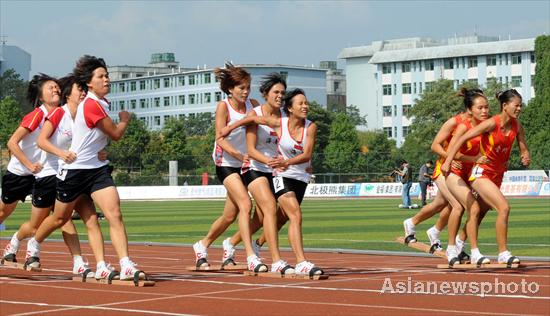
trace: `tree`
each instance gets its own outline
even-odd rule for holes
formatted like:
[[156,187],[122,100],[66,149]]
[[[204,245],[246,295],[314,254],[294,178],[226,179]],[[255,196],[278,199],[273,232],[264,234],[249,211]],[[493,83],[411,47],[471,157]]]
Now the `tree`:
[[23,116],[23,114],[15,99],[10,96],[0,99],[0,148],[7,148],[7,142],[15,130],[18,126]]
[[109,159],[114,162],[116,167],[122,169],[126,169],[128,173],[136,169],[141,169],[142,165],[141,160],[141,154],[147,146],[150,140],[150,132],[148,131],[144,122],[136,118],[136,115],[132,113],[132,118],[128,126],[122,139],[116,142],[111,142],[108,149]]
[[329,142],[325,149],[325,155],[324,164],[327,169],[333,172],[345,173],[362,172],[361,167],[363,164],[364,159],[359,153],[359,143],[356,130],[351,118],[346,113],[338,113],[335,118],[330,127],[330,131]]
[[528,145],[531,156],[531,169],[550,169],[549,159],[550,155],[550,126],[548,122],[548,117],[550,117],[550,35],[538,36],[535,42],[535,55],[536,63],[534,89],[535,91],[535,97],[530,100],[529,104],[524,110],[520,117],[522,123],[525,130]]
[[353,105],[351,105],[346,108],[346,112],[352,121],[355,127],[356,126],[366,126],[367,124],[366,116],[361,116],[359,108]]
[[178,160],[178,170],[189,170],[195,167],[193,160],[187,147],[187,138],[185,120],[170,118],[165,124],[162,130],[167,157],[171,160]]
[[[364,131],[358,132],[358,136],[361,147],[361,151],[364,155],[365,159],[365,164],[363,169],[367,174],[367,178],[364,180],[368,182],[388,180],[388,174],[392,171],[395,166],[397,150],[395,140],[389,139],[384,131],[379,130],[375,131]],[[378,176],[373,176],[373,174],[378,174]]]
[[28,83],[21,79],[19,74],[13,69],[7,69],[0,77],[0,101],[7,97],[12,97],[20,108],[23,113],[27,113],[33,110],[32,105],[26,99]]
[[206,135],[209,129],[213,126],[213,122],[214,118],[212,113],[208,112],[204,112],[191,116],[187,116],[183,119],[184,121],[184,130],[187,136],[202,136]]
[[428,160],[435,158],[435,154],[431,151],[431,144],[435,136],[445,121],[463,110],[463,104],[462,100],[457,94],[453,87],[453,81],[443,79],[435,82],[431,89],[426,90],[420,95],[420,99],[415,100],[415,104],[412,108],[410,112],[414,119],[411,125],[411,130],[399,152],[399,155],[409,162],[413,166],[419,166]]
[[314,149],[314,153],[312,161],[313,171],[315,173],[321,173],[325,172],[325,167],[323,163],[323,154],[326,147],[329,141],[330,127],[334,117],[334,113],[328,111],[320,105],[314,101],[312,101],[309,106],[308,119],[316,123],[317,127],[317,131],[316,144]]

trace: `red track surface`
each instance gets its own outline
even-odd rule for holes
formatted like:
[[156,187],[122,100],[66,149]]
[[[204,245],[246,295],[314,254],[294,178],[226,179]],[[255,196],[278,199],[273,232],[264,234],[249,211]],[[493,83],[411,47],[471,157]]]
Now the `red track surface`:
[[[145,246],[130,246],[131,258],[157,282],[155,287],[142,287],[90,284],[71,281],[72,264],[64,243],[51,242],[43,245],[41,260],[43,271],[38,273],[0,267],[0,315],[179,315],[183,314],[204,315],[359,315],[373,314],[412,315],[440,314],[463,315],[473,314],[482,315],[550,315],[550,262],[529,262],[527,268],[512,270],[479,270],[466,272],[439,270],[434,267],[441,259],[353,254],[323,253],[308,253],[308,258],[330,274],[329,280],[276,279],[261,277],[246,277],[235,273],[187,272],[184,267],[194,264],[194,255],[191,247]],[[483,297],[473,290],[469,294],[437,293],[380,293],[385,283],[397,290],[398,282],[408,282],[408,277],[415,284],[451,282],[502,282],[505,288],[498,293],[492,292]],[[526,284],[534,283],[538,285],[538,293],[522,292],[522,281]],[[107,261],[118,263],[111,245],[106,246]],[[221,249],[210,249],[210,262],[221,257]],[[93,262],[93,256],[87,244],[82,245],[85,258]],[[292,253],[283,253],[284,257],[293,263]],[[241,262],[245,259],[241,250],[237,257]],[[22,262],[24,252],[21,248],[19,255]],[[519,286],[514,292],[514,283]]]

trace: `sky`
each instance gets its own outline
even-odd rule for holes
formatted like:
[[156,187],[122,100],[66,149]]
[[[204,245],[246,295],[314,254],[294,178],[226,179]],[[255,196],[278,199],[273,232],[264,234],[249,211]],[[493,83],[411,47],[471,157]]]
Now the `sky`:
[[[550,34],[550,0],[524,1],[272,1],[67,1],[44,1],[0,0],[0,33],[8,45],[16,45],[32,54],[31,75],[40,72],[59,77],[70,72],[76,60],[84,53],[103,57],[109,65],[147,65],[152,53],[173,52],[182,67],[218,67],[226,60],[239,64],[259,63],[318,66],[320,60],[336,60],[342,48],[367,45],[376,40],[412,37],[427,37],[438,40],[461,35],[492,35],[507,39],[531,38],[543,34]],[[339,66],[344,67],[344,61],[340,60]]]

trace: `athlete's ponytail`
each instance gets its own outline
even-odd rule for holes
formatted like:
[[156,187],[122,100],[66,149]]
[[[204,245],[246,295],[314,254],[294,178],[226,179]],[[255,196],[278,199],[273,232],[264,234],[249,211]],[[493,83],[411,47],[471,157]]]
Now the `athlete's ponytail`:
[[495,96],[496,99],[498,99],[502,110],[504,103],[510,102],[513,98],[519,98],[520,102],[522,101],[522,97],[517,90],[513,89],[509,89],[505,91],[498,91]]
[[53,81],[57,83],[57,79],[42,73],[33,76],[29,83],[27,91],[27,99],[34,108],[39,107],[42,103],[42,89],[45,83],[49,81]]

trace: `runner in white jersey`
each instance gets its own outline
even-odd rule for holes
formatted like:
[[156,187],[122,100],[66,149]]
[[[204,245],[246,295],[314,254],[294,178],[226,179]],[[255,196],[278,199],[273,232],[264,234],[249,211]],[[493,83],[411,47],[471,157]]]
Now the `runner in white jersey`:
[[276,131],[279,137],[279,153],[283,158],[271,165],[275,171],[273,182],[274,191],[279,205],[288,217],[290,222],[288,231],[290,243],[296,257],[295,274],[323,274],[324,272],[306,259],[303,250],[301,224],[301,205],[310,176],[308,171],[311,161],[317,129],[316,124],[307,120],[309,105],[304,92],[300,89],[294,89],[286,94],[284,100],[284,109],[289,117],[283,117],[278,121],[272,118],[261,116],[250,116],[240,121],[226,127],[221,132],[219,137],[226,135],[234,129],[251,123],[268,125]]
[[[227,137],[216,140],[213,158],[216,165],[216,174],[227,190],[228,195],[225,204],[223,214],[215,220],[206,236],[193,245],[197,268],[209,267],[207,248],[228,228],[238,215],[238,222],[247,255],[247,265],[250,270],[258,272],[267,271],[267,266],[256,256],[252,247],[250,225],[251,202],[240,174],[240,168],[243,163],[248,163],[248,157],[246,153],[245,128],[237,129]],[[220,82],[220,89],[230,97],[218,103],[216,111],[215,122],[217,136],[224,127],[232,124],[245,116],[253,107],[258,105],[257,100],[248,100],[251,79],[250,74],[242,68],[235,67],[228,62],[224,69],[216,68],[215,73]],[[223,264],[235,264],[232,254]]]
[[[48,113],[52,113],[59,109],[60,97],[60,90],[56,79],[43,74],[34,76],[29,83],[28,98],[31,103],[38,107],[24,118],[22,123],[10,140],[9,146],[14,154],[8,166],[8,173],[5,177],[6,181],[2,184],[6,191],[2,201],[10,202],[10,197],[16,197],[20,193],[23,200],[29,192],[24,187],[32,183],[32,208],[30,220],[20,226],[4,249],[3,260],[15,262],[21,240],[32,236],[40,224],[49,214],[55,204],[56,171],[47,161],[45,155],[36,143],[44,124],[44,120]],[[73,256],[75,267],[85,267],[82,257],[77,232],[72,222],[67,224],[62,228],[64,240]],[[39,268],[39,262],[30,262],[30,266]],[[31,171],[34,162],[34,167],[40,166],[39,170]],[[13,204],[13,208],[17,204],[17,199]],[[19,144],[13,147],[13,143]]]
[[70,150],[76,154],[76,160],[69,164],[63,163],[58,173],[57,198],[54,211],[39,227],[34,238],[30,239],[27,246],[29,259],[39,257],[40,245],[53,231],[67,221],[81,195],[89,195],[103,212],[109,222],[111,239],[118,256],[121,269],[120,280],[129,280],[146,279],[145,273],[136,268],[136,264],[131,261],[128,255],[128,244],[126,232],[120,209],[120,200],[107,162],[99,160],[97,153],[106,146],[108,139],[118,140],[123,136],[131,116],[126,110],[119,113],[120,123],[116,125],[107,114],[108,104],[105,97],[110,92],[110,82],[106,65],[103,59],[92,56],[86,55],[79,59],[73,72],[80,86],[87,87],[88,93],[85,99],[78,107],[74,123],[72,144]]
[[[274,196],[272,181],[273,170],[269,165],[280,162],[278,155],[278,135],[274,129],[266,125],[248,125],[247,130],[247,145],[250,164],[242,166],[242,173],[244,182],[255,201],[256,207],[251,224],[251,233],[254,234],[262,225],[265,231],[258,240],[253,241],[253,246],[258,257],[260,246],[267,240],[272,259],[271,271],[286,274],[294,274],[294,269],[285,261],[281,259],[278,244],[278,231],[286,221],[283,211],[277,210],[277,203]],[[286,87],[286,83],[283,77],[277,73],[273,73],[264,77],[260,85],[260,92],[267,102],[255,108],[247,115],[271,117],[277,120],[286,115],[281,109],[282,101]],[[242,240],[239,231],[234,236],[225,240],[223,244],[224,248],[224,261],[234,254],[234,247]]]

